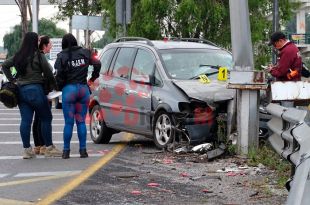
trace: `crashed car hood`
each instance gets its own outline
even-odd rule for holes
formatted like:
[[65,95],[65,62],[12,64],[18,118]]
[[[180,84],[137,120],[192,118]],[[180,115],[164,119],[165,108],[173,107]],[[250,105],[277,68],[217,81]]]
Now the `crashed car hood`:
[[236,93],[234,89],[227,89],[227,84],[228,83],[215,80],[211,82],[206,84],[201,82],[197,80],[174,80],[173,83],[178,87],[184,91],[189,97],[198,99],[203,101],[210,102],[214,102],[230,100],[234,98]]

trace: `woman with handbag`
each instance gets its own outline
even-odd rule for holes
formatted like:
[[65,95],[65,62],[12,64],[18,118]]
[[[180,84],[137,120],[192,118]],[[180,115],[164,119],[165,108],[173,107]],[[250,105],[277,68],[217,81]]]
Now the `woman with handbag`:
[[[39,118],[37,114],[35,112],[34,122],[33,120],[32,130],[35,148],[34,146],[34,150],[35,154],[37,154],[44,155],[45,153],[46,148],[42,134],[41,129],[41,123]],[[45,55],[49,53],[52,47],[52,44],[50,40],[49,36],[45,35],[39,37],[39,51]],[[49,100],[49,102],[51,108],[51,103]],[[45,89],[45,95],[48,90],[46,91]]]
[[17,71],[17,77],[16,81],[19,87],[18,104],[21,116],[20,133],[22,139],[24,150],[23,158],[26,159],[34,158],[36,156],[30,144],[30,135],[32,120],[34,112],[38,115],[41,121],[41,130],[44,140],[46,146],[45,157],[57,157],[61,156],[61,152],[53,145],[52,138],[52,128],[51,124],[52,120],[52,115],[47,98],[43,91],[44,75],[56,90],[56,86],[55,79],[48,63],[43,54],[38,50],[38,34],[31,32],[25,33],[25,35],[20,48],[14,56],[8,59],[2,64],[2,68],[9,81],[14,81],[14,80],[10,71],[10,67],[14,66]]
[[74,121],[76,122],[79,142],[79,152],[81,158],[89,157],[86,148],[86,141],[87,131],[85,122],[90,94],[88,85],[87,84],[87,74],[89,65],[93,65],[94,67],[90,81],[92,81],[99,77],[99,73],[101,66],[99,59],[92,58],[91,51],[78,46],[75,37],[70,33],[63,36],[62,41],[62,51],[57,56],[55,64],[55,68],[57,72],[56,77],[57,84],[59,89],[62,90],[62,107],[65,120],[65,125],[63,135],[64,141],[64,145],[62,158],[67,160],[70,156],[70,143],[72,136]]

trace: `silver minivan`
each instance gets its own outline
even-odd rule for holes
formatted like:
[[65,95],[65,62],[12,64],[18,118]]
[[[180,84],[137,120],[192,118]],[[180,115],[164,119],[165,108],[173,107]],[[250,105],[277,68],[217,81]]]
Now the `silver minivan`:
[[228,127],[228,132],[232,130],[233,124],[233,112],[235,108],[235,90],[226,89],[226,81],[218,80],[218,74],[222,67],[227,74],[232,68],[232,54],[208,41],[197,39],[180,39],[156,41],[152,41],[143,38],[125,37],[105,46],[99,58],[102,64],[100,75],[92,89],[91,99],[89,104],[90,120],[90,132],[92,140],[96,143],[109,143],[113,134],[123,131],[142,135],[152,138],[158,148],[164,148],[174,140],[187,140],[192,144],[215,141],[217,138],[218,130],[218,115],[224,116],[224,120]]

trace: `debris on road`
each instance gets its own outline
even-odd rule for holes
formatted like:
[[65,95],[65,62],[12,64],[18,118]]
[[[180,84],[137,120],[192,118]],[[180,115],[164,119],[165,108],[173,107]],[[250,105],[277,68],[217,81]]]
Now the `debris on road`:
[[192,177],[188,178],[192,180],[192,181],[196,181],[200,179],[216,179],[221,181],[223,179],[219,176],[206,175],[202,175],[204,176]]
[[150,187],[157,187],[161,186],[157,183],[151,182],[153,183],[148,183],[147,186]]
[[137,190],[133,190],[131,193],[131,194],[136,195],[141,195],[143,193],[141,191]]
[[203,144],[202,144],[195,146],[190,150],[197,153],[205,153],[211,149],[212,148],[212,144],[210,143],[205,143]]
[[218,173],[227,173],[227,176],[245,175],[247,174],[250,175],[256,175],[260,173],[262,173],[262,169],[264,169],[264,166],[262,165],[259,166],[263,168],[255,167],[250,167],[246,165],[242,166],[239,166],[233,165],[229,167],[225,167],[216,171]]

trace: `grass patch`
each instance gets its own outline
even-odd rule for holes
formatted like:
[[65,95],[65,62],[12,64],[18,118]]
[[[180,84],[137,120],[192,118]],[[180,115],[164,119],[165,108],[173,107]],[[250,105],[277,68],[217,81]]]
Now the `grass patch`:
[[258,149],[250,149],[248,155],[248,165],[251,166],[256,166],[260,163],[272,170],[274,170],[277,178],[276,177],[277,184],[280,188],[281,187],[285,186],[286,181],[289,179],[291,172],[291,164],[285,159],[284,159],[278,154],[274,151],[272,147],[271,147],[267,144],[263,144],[265,145],[261,145]]

